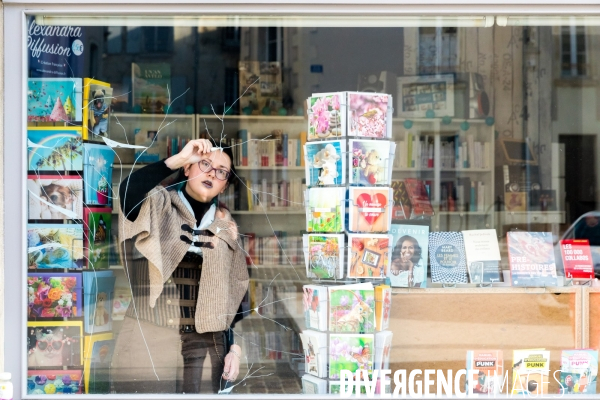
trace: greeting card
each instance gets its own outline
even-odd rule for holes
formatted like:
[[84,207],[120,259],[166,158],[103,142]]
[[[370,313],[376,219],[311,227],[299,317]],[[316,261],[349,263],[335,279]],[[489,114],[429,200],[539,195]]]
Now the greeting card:
[[53,318],[78,317],[82,315],[82,289],[81,274],[77,273],[28,273],[28,318]]
[[348,92],[348,128],[349,126],[348,136],[357,136],[375,138],[391,138],[392,116],[393,111],[392,102],[392,96],[387,94],[380,93]]
[[389,331],[382,331],[375,334],[375,344],[374,369],[382,370],[389,369],[389,365],[391,352],[393,332]]
[[374,334],[330,334],[329,359],[329,378],[339,380],[341,376],[341,370],[349,370],[354,374],[357,370],[362,369],[366,371],[367,375],[371,374],[373,370],[374,354]]
[[346,135],[347,114],[346,101],[346,96],[344,92],[339,93],[319,94],[313,94],[313,96],[307,99],[308,121],[308,129],[307,140],[311,141],[319,139],[335,139]]
[[358,184],[366,186],[381,185],[390,185],[391,181],[392,163],[394,156],[396,146],[394,142],[386,141],[362,140],[350,140],[348,156],[351,169],[349,180],[349,184]]
[[312,375],[322,378],[327,376],[327,333],[323,332],[318,332],[309,330],[305,330],[300,335],[304,350],[306,359],[305,368],[305,372]]
[[348,241],[349,245],[348,254],[348,278],[377,278],[381,279],[387,276],[389,269],[390,243],[390,236],[385,234],[348,234]]
[[329,331],[334,332],[375,332],[375,306],[374,289],[372,283],[361,283],[341,286],[333,286],[329,287]]
[[333,187],[331,188],[311,188],[306,191],[307,217],[307,232],[342,232],[345,228],[344,220],[345,210],[345,188]]
[[312,329],[320,331],[327,331],[328,303],[328,289],[326,286],[316,285],[303,285],[303,308],[305,316],[305,321],[307,329]]
[[112,216],[111,209],[107,208],[90,208],[86,207],[84,211],[84,219],[85,235],[87,246],[87,259],[86,261],[88,269],[100,270],[109,268],[110,244],[112,221]]
[[27,117],[28,122],[57,122],[61,123],[78,122],[82,121],[82,78],[28,78]]
[[87,271],[83,273],[83,284],[85,296],[84,303],[85,301],[84,329],[86,333],[98,333],[112,330],[112,311],[115,277],[112,271]]
[[28,367],[34,367],[57,368],[67,366],[82,366],[82,351],[83,347],[82,338],[82,321],[47,321],[45,322],[27,322],[27,329],[28,357]]
[[131,289],[127,288],[115,288],[114,294],[113,309],[112,315],[113,321],[122,320],[124,319],[127,310],[132,300]]
[[62,394],[69,395],[82,393],[82,370],[61,370],[29,370],[27,381],[27,394],[36,395],[49,395]]
[[82,219],[83,215],[82,187],[83,181],[80,177],[72,176],[57,176],[29,175],[27,182],[29,210],[28,211],[28,219],[33,220],[53,220],[76,219]]
[[111,109],[111,103],[113,96],[113,90],[108,83],[88,78],[84,78],[83,101],[83,136],[85,140],[102,141],[102,137],[109,137],[109,121]]
[[311,278],[328,279],[339,279],[343,278],[344,268],[344,247],[345,243],[343,234],[305,234],[303,237],[303,246],[305,250],[305,261],[307,277]]
[[111,363],[114,351],[115,343],[112,333],[103,333],[86,336],[84,340],[84,374],[85,392],[88,394],[106,394],[110,393],[111,379]]
[[376,331],[382,331],[388,329],[390,321],[391,309],[392,297],[392,293],[390,285],[381,284],[374,288],[375,292],[375,298],[376,306],[375,310],[376,326]]
[[83,268],[84,260],[84,238],[83,225],[79,224],[28,224],[27,237],[28,243],[27,256],[29,269],[47,269],[51,268],[64,269],[79,269]]
[[84,146],[84,161],[85,203],[88,205],[99,205],[111,207],[114,195],[111,191],[112,187],[112,175],[115,152],[111,147],[103,145],[86,143]]
[[349,230],[353,232],[385,232],[389,231],[391,223],[391,206],[390,199],[392,199],[392,191],[390,187],[376,188],[349,187],[349,205],[350,209]]
[[346,183],[345,174],[346,157],[345,159],[346,148],[345,141],[328,141],[310,142],[305,144],[304,148],[306,160],[305,164],[306,180],[307,186],[342,185]]
[[43,128],[31,127],[27,129],[28,145],[28,171],[53,171],[57,172],[74,171],[81,171],[83,168],[83,151],[82,132],[81,127],[49,127]]

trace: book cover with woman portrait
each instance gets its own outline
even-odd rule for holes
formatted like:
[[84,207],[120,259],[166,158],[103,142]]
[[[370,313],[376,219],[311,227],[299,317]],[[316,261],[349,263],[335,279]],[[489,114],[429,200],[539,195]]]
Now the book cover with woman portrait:
[[424,225],[414,225],[392,224],[390,232],[392,236],[392,247],[390,266],[388,274],[392,287],[426,287],[427,283],[428,247],[428,243],[429,227]]

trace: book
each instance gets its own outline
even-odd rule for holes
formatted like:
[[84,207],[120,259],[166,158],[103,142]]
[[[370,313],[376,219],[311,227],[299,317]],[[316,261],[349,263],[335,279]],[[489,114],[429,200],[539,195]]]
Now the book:
[[82,339],[82,321],[54,321],[36,322],[28,321],[27,326],[28,360],[28,367],[60,368],[61,367],[80,367],[82,363],[83,340]]
[[307,186],[342,185],[346,183],[345,175],[346,167],[346,161],[344,154],[346,151],[346,144],[342,141],[322,141],[318,142],[309,142],[304,145],[304,151],[306,155],[305,169]]
[[561,355],[560,379],[559,386],[560,384],[559,394],[596,394],[598,363],[598,350],[590,349],[578,349],[576,350],[562,350]]
[[319,331],[327,331],[328,303],[328,289],[326,286],[316,285],[303,285],[303,307],[305,318],[305,323],[307,328]]
[[344,270],[344,258],[345,238],[343,234],[305,234],[303,237],[303,244],[305,256],[305,261],[307,277],[311,278],[328,279],[339,279],[343,278]]
[[402,180],[391,180],[391,185],[393,192],[393,201],[394,201],[392,209],[392,220],[403,220],[411,218],[411,210],[412,208],[408,194],[405,184]]
[[349,146],[348,156],[350,168],[349,183],[366,186],[381,185],[391,185],[391,180],[392,164],[396,146],[394,142],[386,141],[360,140],[350,139]]
[[282,106],[282,71],[280,62],[273,61],[269,62],[261,61],[239,61],[238,65],[239,73],[239,100],[240,114],[244,115],[248,114],[259,115],[259,114],[268,115],[278,112]]
[[375,345],[374,364],[373,370],[380,370],[389,369],[390,360],[392,343],[393,333],[392,331],[381,331],[374,334]]
[[31,319],[81,317],[83,308],[82,289],[82,278],[80,273],[29,273],[27,278],[28,294],[28,318]]
[[28,219],[33,220],[48,220],[83,219],[83,192],[82,194],[83,181],[80,177],[72,176],[28,175],[27,185],[28,193]]
[[[489,350],[471,350],[467,351],[467,360],[466,365],[467,377],[472,376],[471,371],[478,370],[477,380],[474,382],[473,393],[496,395],[500,393],[500,389],[503,383],[504,374],[503,355],[502,350]],[[469,381],[466,379],[466,391],[469,392]]]
[[345,228],[345,188],[333,187],[331,188],[311,188],[306,191],[306,203],[308,206],[306,211],[307,219],[307,232],[342,232]]
[[595,277],[593,261],[589,241],[588,239],[565,239],[560,241],[560,247],[564,270],[565,277],[570,279],[579,280],[591,280]]
[[411,219],[432,216],[434,213],[424,181],[413,178],[408,178],[404,180],[405,185],[410,201],[412,208]]
[[327,364],[328,360],[327,353],[327,333],[308,330],[304,330],[300,335],[306,359],[306,364],[305,372],[312,375],[322,378],[327,377]]
[[29,127],[27,131],[28,145],[28,171],[51,171],[55,172],[78,171],[83,170],[83,152],[82,131],[80,127],[47,127],[43,128]]
[[307,99],[308,120],[307,141],[311,141],[319,139],[334,139],[346,136],[347,112],[347,105],[344,93],[336,93],[332,94],[315,94]]
[[329,337],[329,378],[337,380],[341,379],[341,370],[350,370],[353,374],[360,369],[365,370],[367,375],[371,374],[373,370],[374,356],[374,334],[342,334],[332,333]]
[[67,370],[61,369],[40,369],[36,370],[27,370],[27,394],[36,395],[51,395],[62,394],[69,395],[82,393],[83,385],[83,375],[82,370],[68,369]]
[[349,187],[349,231],[356,232],[388,232],[391,224],[391,208],[392,190],[388,187],[377,188]]
[[109,138],[109,122],[111,111],[111,104],[113,96],[113,90],[109,83],[89,78],[83,78],[83,119],[82,123],[83,129],[83,139],[87,140],[103,142],[102,138],[105,137]]
[[85,183],[84,192],[84,201],[86,205],[98,205],[111,207],[113,198],[116,197],[112,191],[112,186],[113,166],[115,154],[113,149],[105,145],[86,143],[84,145],[84,173],[83,178]]
[[511,389],[511,394],[538,395],[548,395],[548,388],[550,364],[550,351],[542,349],[527,349],[525,350],[513,350],[512,384]]
[[63,124],[82,123],[82,78],[28,78],[27,105],[27,122],[50,122]]
[[464,241],[467,264],[470,282],[479,284],[485,283],[502,282],[502,275],[499,263],[501,259],[496,230],[494,229],[481,229],[479,230],[468,230],[462,231]]
[[427,287],[427,281],[428,250],[429,240],[429,226],[423,225],[414,225],[392,224],[390,231],[392,243],[392,248],[390,260],[390,267],[388,275],[391,287]]
[[555,286],[557,283],[557,276],[553,245],[552,240],[552,233],[548,232],[533,232],[509,231],[507,234],[507,243],[512,285],[517,286]]
[[132,79],[131,84],[131,95],[132,101],[131,108],[132,112],[155,114],[169,113],[168,108],[169,108],[172,95],[169,91],[171,80],[171,65],[168,63],[132,63],[131,66]]
[[350,278],[374,278],[381,279],[387,277],[389,270],[390,236],[386,234],[348,234],[348,241],[349,245],[348,252],[348,272],[347,276]]
[[112,213],[110,208],[92,208],[86,207],[84,211],[84,224],[87,254],[86,264],[88,269],[98,270],[109,268],[109,260],[111,241],[112,219]]
[[361,283],[342,286],[331,286],[328,288],[329,292],[329,332],[354,332],[369,333],[375,331],[375,312],[374,289],[372,283]]
[[84,332],[90,334],[95,334],[112,330],[112,311],[114,287],[116,278],[111,271],[88,271],[83,273],[84,301],[85,305],[84,320]]
[[448,284],[463,283],[467,283],[467,271],[463,237],[460,232],[429,232],[429,253],[431,268],[431,273],[432,283],[443,283]]
[[111,391],[111,364],[115,346],[115,341],[111,332],[108,333],[96,334],[85,336],[84,341],[84,385],[86,394],[109,394]]
[[124,319],[127,310],[132,300],[131,289],[125,288],[116,287],[114,290],[114,298],[112,310],[112,317],[113,321],[120,321]]
[[375,315],[376,331],[382,331],[388,329],[390,321],[391,309],[392,293],[390,285],[381,284],[374,287],[375,295]]
[[328,381],[324,379],[318,378],[312,375],[306,374],[302,376],[302,394],[324,394],[328,393]]
[[27,247],[28,269],[48,269],[52,268],[67,269],[82,269],[84,264],[84,234],[83,225],[79,224],[28,224],[27,231]]

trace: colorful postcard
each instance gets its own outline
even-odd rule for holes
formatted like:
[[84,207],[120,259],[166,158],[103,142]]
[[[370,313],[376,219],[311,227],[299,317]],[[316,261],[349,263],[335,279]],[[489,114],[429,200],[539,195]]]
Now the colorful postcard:
[[390,285],[380,284],[382,285],[378,285],[374,288],[375,292],[375,300],[376,304],[375,309],[376,331],[382,331],[388,329],[390,321],[391,311],[392,293]]
[[48,269],[52,268],[63,269],[82,269],[84,264],[84,236],[83,225],[79,224],[29,224],[27,229],[28,251],[28,269]]
[[457,283],[467,283],[467,271],[463,237],[460,232],[431,232],[429,235],[429,246],[432,283],[456,284]]
[[469,277],[471,283],[478,283],[476,284],[502,282],[502,274],[499,262],[501,259],[496,229],[480,229],[478,230],[468,230],[462,231],[465,247]]
[[112,332],[111,333],[96,334],[85,336],[84,343],[84,372],[85,394],[106,394],[110,393],[111,377],[111,363],[115,347],[115,343]]
[[72,171],[81,171],[83,168],[83,152],[82,131],[80,127],[49,127],[43,128],[29,127],[27,132],[28,140],[28,171],[55,171],[59,172]]
[[84,300],[85,306],[84,311],[84,331],[91,334],[104,332],[112,330],[112,309],[114,293],[115,277],[112,271],[88,271],[83,273],[83,284],[85,296]]
[[341,379],[341,370],[348,370],[354,373],[360,369],[364,370],[367,375],[371,374],[373,370],[374,356],[374,334],[335,334],[330,334],[329,359],[329,379]]
[[348,241],[349,245],[348,254],[348,278],[374,278],[383,279],[388,275],[389,269],[389,259],[391,250],[390,245],[390,236],[386,234],[348,234]]
[[328,381],[308,374],[302,375],[302,394],[326,394],[328,389],[327,389]]
[[65,123],[82,122],[82,78],[28,78],[27,107],[27,118],[28,122],[58,122]]
[[356,136],[374,138],[391,138],[392,128],[392,118],[393,108],[391,95],[380,93],[349,92],[348,95],[348,136]]
[[563,350],[561,355],[560,380],[559,384],[561,387],[559,394],[596,394],[598,367],[598,350],[588,349],[580,349],[578,350]]
[[396,146],[394,142],[386,141],[362,140],[349,140],[349,162],[351,166],[350,172],[349,183],[367,186],[380,185],[391,185],[392,164]]
[[109,268],[110,249],[111,243],[112,213],[110,208],[86,208],[84,211],[84,221],[85,235],[87,247],[87,255],[86,264],[88,268],[96,270]]
[[85,186],[84,190],[85,196],[84,202],[88,205],[98,205],[111,207],[114,195],[112,192],[112,175],[115,152],[111,147],[103,145],[86,143],[84,146],[84,178]]
[[[501,350],[469,350],[467,353],[467,376],[470,376],[471,371],[478,370],[477,380],[474,383],[472,392],[479,394],[496,395],[500,393],[500,389],[503,383],[504,374],[503,361],[503,354]],[[469,391],[469,383],[467,380],[466,385],[466,390]]]
[[346,188],[333,187],[331,188],[311,188],[306,191],[306,195],[307,199],[306,204],[308,205],[307,212],[307,232],[343,232],[345,228],[345,198]]
[[346,114],[347,110],[346,103],[346,92],[339,93],[315,94],[307,99],[308,119],[308,129],[307,140],[310,141],[321,139],[335,139],[346,135],[346,125],[347,121]]
[[28,213],[28,219],[33,220],[50,220],[83,219],[83,197],[82,189],[83,181],[80,177],[72,176],[57,176],[29,175],[27,183],[29,208]]
[[77,317],[82,316],[82,278],[80,273],[28,273],[28,318],[32,319],[43,318],[54,318]]
[[391,224],[391,208],[392,190],[388,187],[376,188],[354,187],[349,187],[349,205],[350,209],[349,226],[349,231],[356,232],[388,232]]
[[393,333],[392,331],[382,331],[375,334],[375,342],[374,369],[380,370],[389,369],[389,367],[391,352]]
[[124,319],[127,310],[131,302],[132,298],[131,289],[129,288],[115,288],[114,294],[113,309],[112,315],[113,321],[122,320]]
[[535,286],[539,287],[556,286],[557,282],[557,276],[552,236],[552,232],[534,232],[512,231],[507,233],[507,242],[512,285],[517,286]]
[[53,368],[82,366],[83,334],[82,330],[83,326],[81,321],[57,321],[35,322],[29,321],[27,325],[28,361],[28,367],[36,367]]
[[328,279],[339,279],[343,278],[344,268],[344,254],[345,242],[343,234],[305,234],[303,237],[303,246],[305,250],[305,261],[307,277],[311,278]]
[[342,185],[346,183],[345,174],[346,157],[345,159],[346,147],[345,142],[337,140],[335,141],[328,141],[310,142],[305,144],[304,149],[306,160],[305,167],[307,186],[315,186]]
[[550,351],[541,349],[530,349],[526,350],[513,350],[513,361],[512,376],[511,395],[548,395],[548,389],[550,365]]
[[305,330],[300,335],[303,346],[306,359],[305,366],[305,372],[318,377],[323,378],[327,376],[327,363],[328,359],[327,354],[327,333],[323,332],[318,332],[310,330]]
[[113,91],[109,83],[103,82],[88,78],[84,78],[83,82],[84,86],[83,91],[83,138],[87,140],[98,141],[102,141],[102,137],[109,137],[109,121],[111,109],[111,103],[113,96]]
[[76,394],[82,394],[82,386],[83,375],[81,370],[68,370],[58,369],[56,370],[29,370],[27,381],[27,395],[50,395],[63,394],[67,395]]
[[361,283],[341,286],[329,286],[329,332],[352,332],[369,333],[375,331],[375,306],[374,289],[372,283]]
[[316,285],[303,285],[303,308],[305,316],[305,321],[307,329],[312,329],[320,331],[327,331],[328,303],[328,289],[326,286]]
[[393,249],[391,253],[390,270],[388,275],[392,287],[426,287],[427,283],[428,250],[429,240],[429,226],[421,225],[392,224],[390,231]]

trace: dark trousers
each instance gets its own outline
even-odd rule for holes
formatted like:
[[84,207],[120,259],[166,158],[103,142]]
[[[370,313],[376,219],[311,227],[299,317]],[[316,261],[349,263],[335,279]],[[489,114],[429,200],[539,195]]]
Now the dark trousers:
[[[225,389],[227,381],[222,378],[224,363],[224,358],[226,354],[226,347],[225,332],[209,332],[200,334],[195,332],[181,333],[181,340],[182,346],[181,353],[183,357],[183,383],[180,392],[186,394],[197,393],[201,393],[201,381],[203,366],[207,355],[210,355],[211,365],[211,375],[212,393],[218,393],[220,390]],[[205,386],[202,392],[207,393]]]

